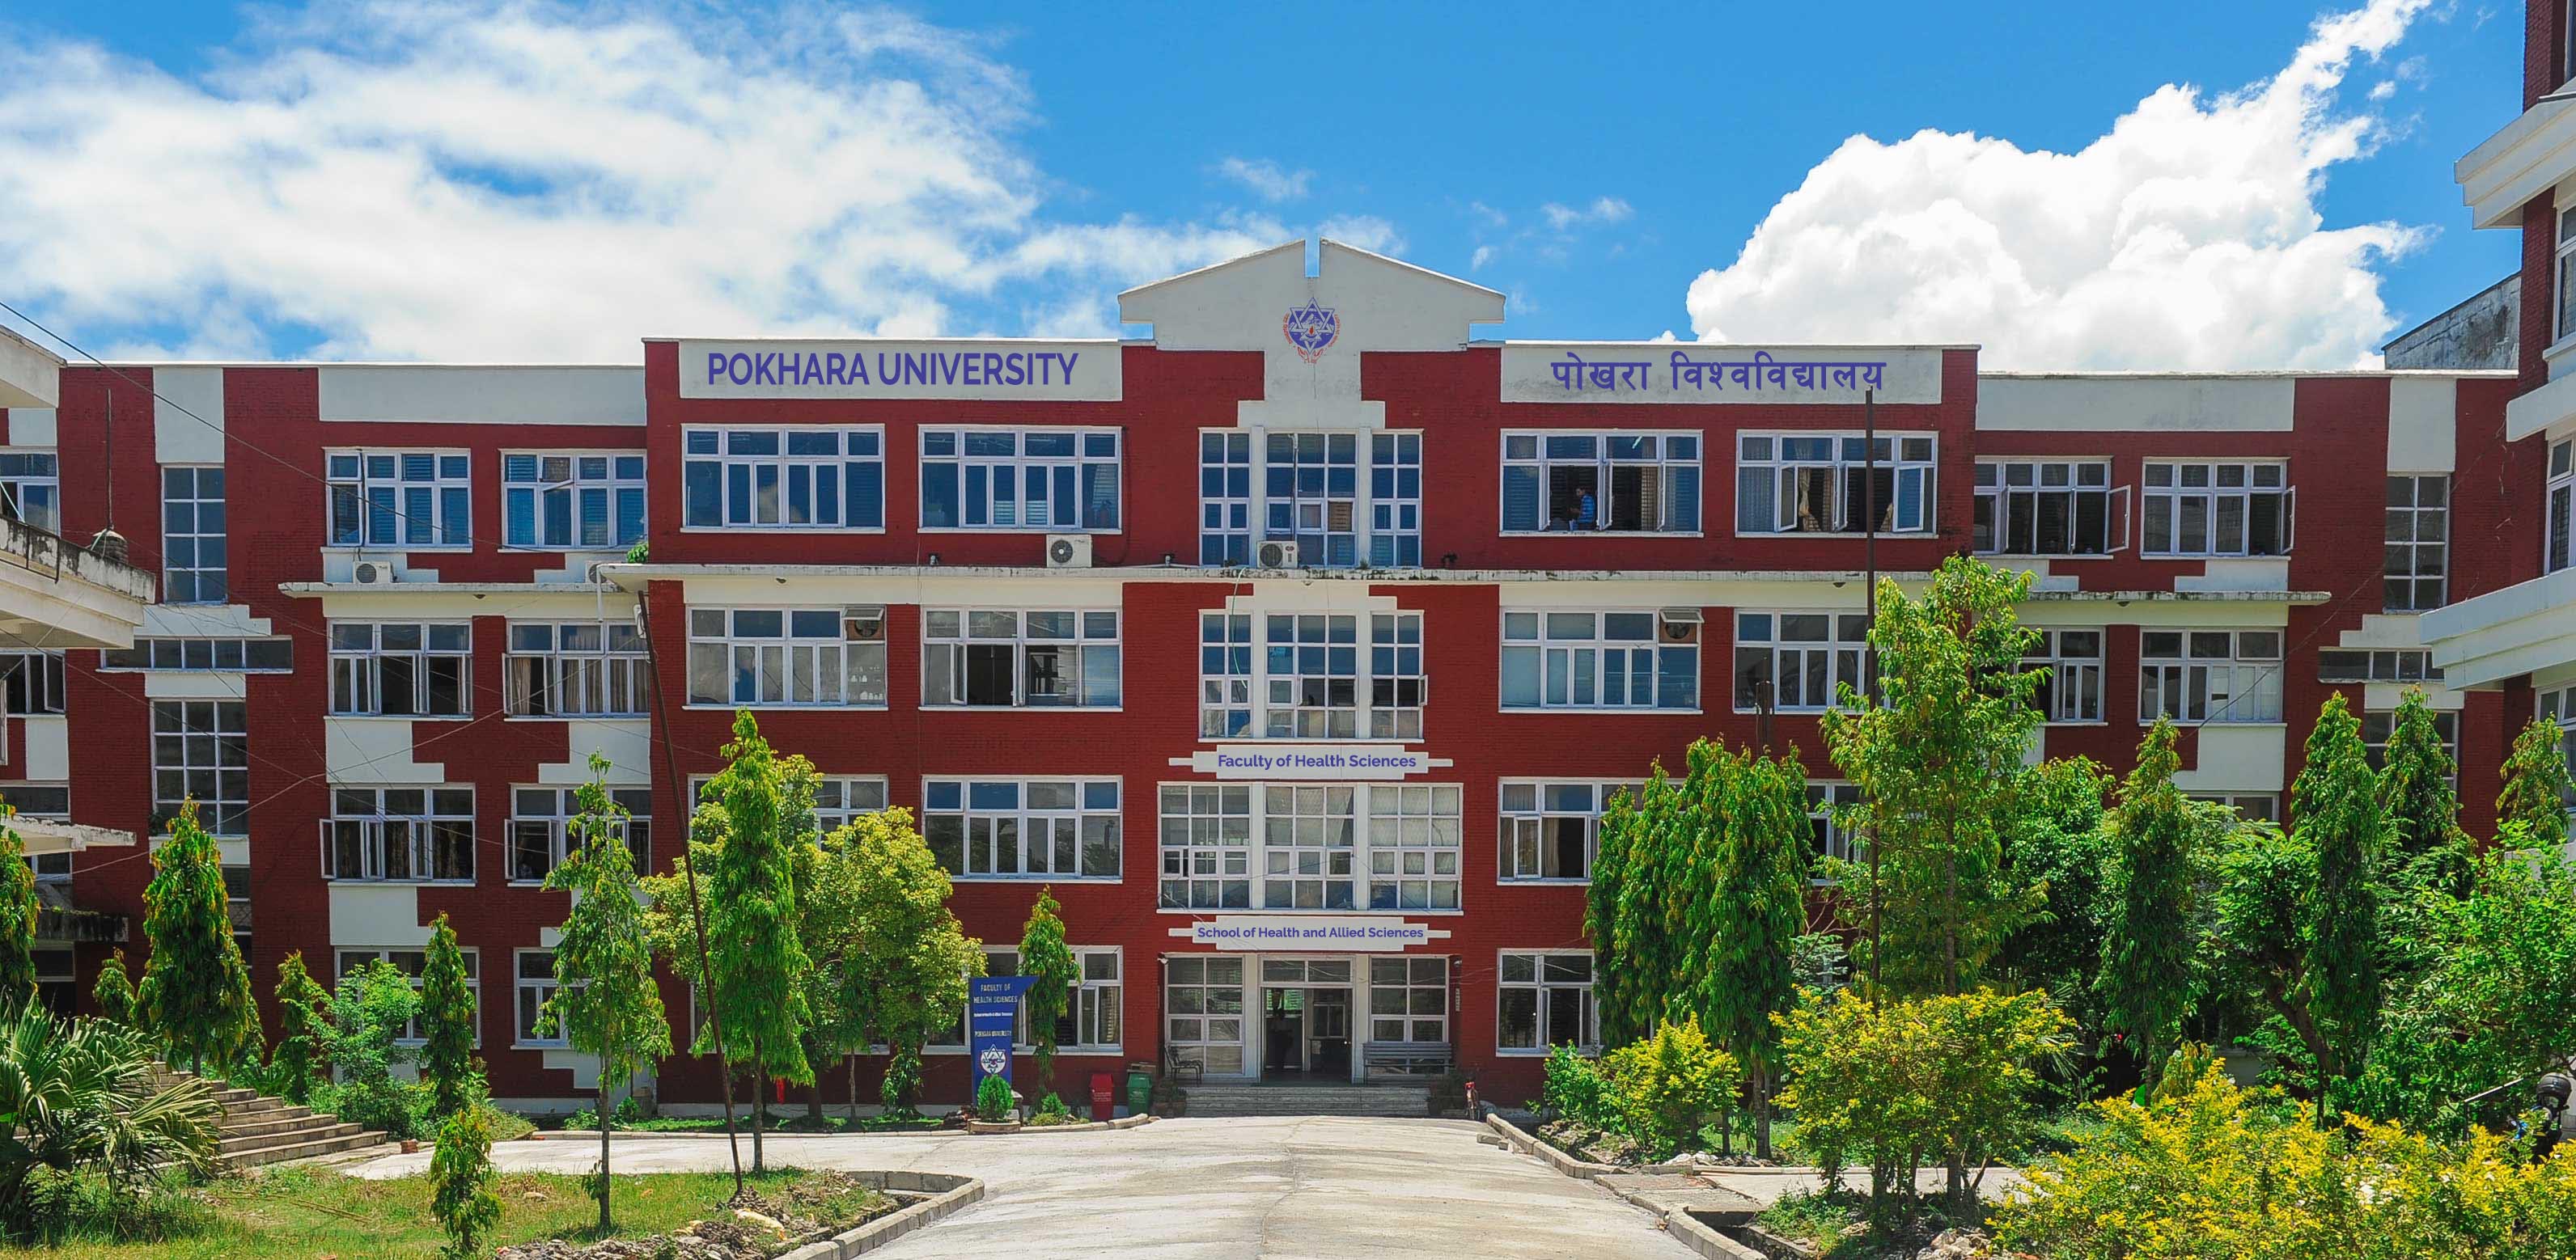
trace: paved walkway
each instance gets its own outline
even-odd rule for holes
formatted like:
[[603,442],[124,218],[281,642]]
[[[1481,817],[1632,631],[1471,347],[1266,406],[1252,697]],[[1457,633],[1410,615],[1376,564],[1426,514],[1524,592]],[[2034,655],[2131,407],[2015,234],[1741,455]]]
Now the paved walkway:
[[[1351,1260],[1355,1257],[1597,1258],[1601,1260],[1682,1260],[1693,1255],[1642,1212],[1593,1185],[1560,1176],[1531,1158],[1477,1142],[1485,1127],[1464,1122],[1331,1117],[1161,1120],[1134,1130],[977,1137],[954,1135],[772,1138],[770,1163],[820,1168],[897,1169],[974,1175],[988,1183],[985,1202],[871,1254],[893,1260],[980,1254],[1020,1258],[1116,1256],[1174,1260]],[[729,1166],[722,1142],[641,1137],[617,1139],[618,1172],[720,1170]],[[545,1141],[502,1143],[493,1153],[502,1168],[581,1174],[597,1160],[591,1143]],[[355,1176],[395,1176],[425,1171],[429,1151],[349,1166]]]

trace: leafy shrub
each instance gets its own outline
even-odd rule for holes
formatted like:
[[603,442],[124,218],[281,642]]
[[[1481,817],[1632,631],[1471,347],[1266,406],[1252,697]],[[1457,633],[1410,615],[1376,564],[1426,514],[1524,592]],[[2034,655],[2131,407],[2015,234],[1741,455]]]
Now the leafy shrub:
[[1037,1115],[1049,1117],[1067,1118],[1071,1115],[1070,1108],[1057,1093],[1049,1092],[1041,1100],[1037,1108]]
[[1736,1058],[1707,1040],[1695,1017],[1679,1023],[1662,1022],[1652,1037],[1611,1051],[1601,1063],[1622,1130],[1648,1148],[1654,1158],[1666,1158],[1697,1137],[1707,1117],[1724,1113],[1734,1099],[1741,1074]]
[[1997,1236],[2005,1245],[2062,1260],[2205,1260],[2239,1256],[2455,1257],[2461,1260],[2505,1260],[2576,1255],[2576,1155],[2563,1153],[2534,1165],[2518,1145],[2483,1131],[2460,1143],[2439,1142],[2397,1126],[2350,1116],[2350,1136],[2318,1130],[2295,1108],[2237,1088],[2213,1065],[2184,1089],[2161,1091],[2144,1105],[2119,1097],[2094,1105],[2100,1127],[2077,1136],[2072,1152],[2041,1160],[1992,1218]]
[[134,1200],[150,1190],[157,1169],[170,1164],[191,1172],[211,1168],[219,1146],[221,1110],[206,1082],[191,1078],[165,1088],[153,1087],[154,1047],[127,1026],[89,1018],[65,1019],[32,1002],[0,1019],[0,1222],[21,1236],[40,1235],[64,1223],[53,1212],[79,1202],[80,1187],[40,1186],[41,1176],[68,1174],[93,1178],[103,1192]]
[[985,1077],[977,1089],[974,1101],[974,1110],[979,1118],[989,1122],[1001,1122],[1011,1119],[1016,1109],[1009,1083],[998,1074]]
[[394,1080],[392,1068],[415,1057],[411,1049],[395,1044],[419,1010],[419,999],[407,976],[390,964],[378,959],[344,976],[330,1000],[331,1021],[317,1029],[340,1081],[316,1087],[312,1093],[314,1108],[397,1138],[417,1138],[428,1132],[432,1093],[427,1087]]
[[502,1206],[492,1187],[498,1176],[490,1160],[491,1116],[486,1108],[471,1105],[450,1116],[442,1126],[429,1171],[433,1211],[450,1239],[445,1254],[462,1258],[481,1257],[489,1251],[488,1240],[501,1222]]
[[1968,1172],[2026,1150],[2041,1130],[2036,1098],[2043,1083],[2033,1064],[2065,1053],[2072,1023],[2039,992],[2000,996],[1990,991],[1877,1004],[1845,991],[1781,1017],[1792,1082],[1781,1101],[1797,1113],[1800,1142],[1832,1178],[1856,1155],[1870,1167],[1873,1216],[1883,1220],[1890,1207],[1914,1208],[1916,1175],[1928,1157],[1941,1159],[1951,1173],[1951,1207],[1960,1214],[1974,1209]]
[[1572,1045],[1560,1045],[1551,1050],[1545,1064],[1544,1106],[1562,1116],[1597,1129],[1616,1130],[1620,1125],[1620,1114],[1607,1077],[1594,1060],[1581,1055]]

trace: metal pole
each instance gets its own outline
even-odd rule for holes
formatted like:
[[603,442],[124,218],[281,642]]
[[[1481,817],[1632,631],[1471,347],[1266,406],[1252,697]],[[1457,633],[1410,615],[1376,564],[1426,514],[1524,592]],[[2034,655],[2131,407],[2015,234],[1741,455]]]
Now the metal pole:
[[1754,699],[1757,715],[1757,743],[1763,755],[1769,755],[1771,747],[1771,723],[1773,704],[1773,681],[1765,678],[1756,681],[1754,688]]
[[[681,826],[680,866],[685,876],[709,1020],[719,1061],[721,1097],[728,1143],[738,1195],[744,1183],[731,1094],[732,1078],[710,959],[705,918],[692,856],[688,825]],[[666,775],[681,801],[683,819],[693,816],[694,806],[685,779],[679,775],[672,743],[654,636],[651,630],[649,612],[650,582],[637,592],[637,613],[640,633],[646,647],[647,665]],[[758,1084],[755,1080],[755,1106],[758,1102]]]
[[[1874,390],[1865,390],[1864,396],[1865,620],[1868,631],[1875,628],[1875,584],[1876,580],[1875,543],[1877,512],[1875,496],[1875,441]],[[1871,998],[1879,999],[1882,946],[1883,893],[1880,885],[1881,864],[1879,848],[1872,836],[1870,840],[1871,888]],[[1862,656],[1863,670],[1861,689],[1867,695],[1874,677],[1874,646],[1865,643]]]

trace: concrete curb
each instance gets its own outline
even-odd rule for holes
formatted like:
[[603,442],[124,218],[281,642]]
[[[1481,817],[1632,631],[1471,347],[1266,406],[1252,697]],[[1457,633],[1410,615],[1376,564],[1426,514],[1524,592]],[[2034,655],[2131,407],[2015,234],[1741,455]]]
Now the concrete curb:
[[[857,1132],[772,1131],[766,1135],[772,1139],[799,1140],[852,1138],[933,1137],[969,1136],[964,1130],[941,1127],[908,1130]],[[1087,1122],[1055,1126],[1023,1126],[1010,1134],[1090,1132],[1133,1129],[1153,1121],[1156,1117],[1146,1114],[1105,1122]],[[723,1132],[667,1132],[612,1130],[612,1141],[645,1140],[726,1140]],[[536,1130],[518,1140],[598,1142],[599,1136],[595,1130]],[[1001,1132],[973,1136],[1009,1136]],[[749,1140],[748,1130],[740,1134],[740,1140]]]
[[1770,1260],[1765,1254],[1731,1239],[1684,1211],[1675,1210],[1662,1216],[1667,1232],[1676,1239],[1709,1260]]
[[1584,1180],[1593,1180],[1604,1175],[1621,1174],[1639,1174],[1648,1175],[1674,1173],[1688,1174],[1700,1171],[1698,1165],[1687,1162],[1632,1166],[1615,1165],[1577,1159],[1518,1127],[1496,1112],[1486,1116],[1486,1124],[1497,1133],[1509,1147],[1537,1157],[1568,1177]]
[[785,1252],[778,1260],[842,1260],[871,1251],[982,1200],[986,1191],[982,1180],[954,1175],[897,1171],[875,1172],[851,1172],[847,1174],[883,1190],[936,1191],[935,1196],[832,1237]]

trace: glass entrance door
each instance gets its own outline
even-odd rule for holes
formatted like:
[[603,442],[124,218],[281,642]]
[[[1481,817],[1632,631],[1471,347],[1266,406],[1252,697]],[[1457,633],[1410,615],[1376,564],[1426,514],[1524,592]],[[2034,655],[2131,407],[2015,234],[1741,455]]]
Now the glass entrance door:
[[1346,957],[1314,959],[1264,957],[1259,965],[1261,1024],[1261,1075],[1266,1079],[1351,1081],[1353,1064],[1351,1035],[1355,972],[1354,961]]

